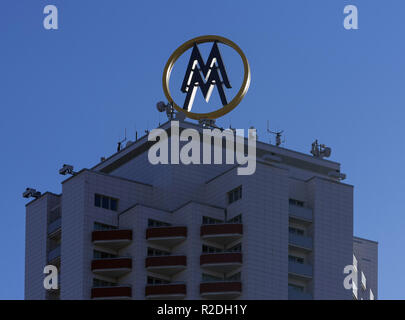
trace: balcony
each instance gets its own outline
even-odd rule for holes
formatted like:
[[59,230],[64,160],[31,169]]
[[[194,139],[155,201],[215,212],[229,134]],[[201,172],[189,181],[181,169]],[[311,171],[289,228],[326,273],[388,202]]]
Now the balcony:
[[94,299],[130,299],[132,296],[132,289],[130,285],[120,285],[122,286],[102,287],[93,287],[91,290],[91,298]]
[[101,275],[109,277],[114,277],[112,278],[120,277],[130,272],[132,268],[132,259],[127,257],[119,257],[115,258],[111,258],[97,259],[92,260],[91,266],[91,270],[95,273]]
[[236,252],[226,252],[224,253],[216,253],[202,254],[200,257],[200,263],[201,267],[215,272],[226,273],[231,272],[239,268],[242,264],[242,253]]
[[48,252],[48,263],[56,265],[60,263],[61,251],[61,247],[60,245],[56,247]]
[[222,282],[204,282],[200,284],[200,293],[203,298],[214,299],[232,299],[236,298],[240,296],[242,291],[242,285],[240,281],[226,281]]
[[170,284],[148,285],[145,288],[145,297],[149,299],[183,299],[186,295],[186,284],[182,283],[170,283]]
[[293,288],[289,287],[288,290],[288,299],[291,300],[311,300],[313,299],[312,294],[306,292]]
[[295,262],[289,261],[288,270],[289,274],[299,277],[306,278],[311,279],[313,274],[312,265],[299,263]]
[[166,247],[171,248],[175,246],[184,241],[187,237],[187,226],[166,226],[164,227],[151,227],[146,230],[146,238],[149,242]]
[[289,217],[308,222],[312,222],[313,218],[313,210],[309,208],[299,206],[290,204],[289,207]]
[[57,233],[60,232],[61,228],[61,218],[59,218],[48,224],[48,235],[52,235]]
[[102,246],[108,248],[115,250],[118,250],[128,245],[132,242],[132,230],[123,230],[119,229],[115,230],[92,231],[92,241],[94,245]]
[[186,268],[187,264],[187,257],[183,255],[170,255],[168,256],[151,256],[146,258],[145,262],[145,266],[148,271],[161,274],[168,276],[171,276],[177,273],[182,271]]
[[303,249],[307,251],[311,251],[313,247],[313,239],[310,237],[289,233],[289,245],[298,248]]
[[243,224],[229,223],[227,224],[212,224],[202,225],[200,230],[200,234],[203,240],[211,241],[219,245],[224,246],[237,240],[242,238],[243,232]]

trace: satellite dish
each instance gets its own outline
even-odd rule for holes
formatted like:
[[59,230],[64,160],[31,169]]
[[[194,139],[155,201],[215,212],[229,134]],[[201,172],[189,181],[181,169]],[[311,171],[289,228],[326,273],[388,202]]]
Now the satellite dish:
[[332,150],[331,149],[330,147],[326,147],[323,149],[323,153],[324,157],[330,157],[331,155]]
[[163,101],[159,101],[156,105],[156,107],[159,112],[163,112],[165,111],[167,106],[166,105]]

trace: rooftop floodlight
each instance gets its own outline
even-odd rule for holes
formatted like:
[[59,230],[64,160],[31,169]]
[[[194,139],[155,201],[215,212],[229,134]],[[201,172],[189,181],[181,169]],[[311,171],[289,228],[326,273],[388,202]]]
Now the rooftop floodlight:
[[41,192],[37,191],[35,190],[37,189],[30,188],[26,188],[26,190],[24,191],[22,195],[24,198],[28,198],[32,197],[37,199],[38,198],[41,196]]
[[183,120],[185,119],[185,115],[184,117],[181,115],[177,115],[181,112],[179,112],[176,114],[174,110],[172,103],[166,103],[162,101],[159,101],[156,105],[157,110],[160,112],[166,112],[166,114],[169,120],[173,120],[174,116],[176,115],[176,118],[182,121]]
[[72,165],[64,164],[62,168],[59,170],[59,174],[64,175],[68,174],[73,175],[77,174],[73,171],[73,167]]
[[156,105],[157,109],[159,112],[163,112],[166,111],[166,107],[167,107],[165,103],[163,101],[159,101]]

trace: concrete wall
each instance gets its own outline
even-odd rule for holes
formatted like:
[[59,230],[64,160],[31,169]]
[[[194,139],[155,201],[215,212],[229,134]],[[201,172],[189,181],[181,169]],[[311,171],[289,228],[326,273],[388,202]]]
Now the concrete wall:
[[29,300],[34,299],[45,299],[46,291],[43,286],[43,281],[46,275],[43,272],[44,268],[47,264],[47,218],[49,211],[59,203],[60,199],[58,196],[48,193],[40,198],[30,203],[26,209],[26,239],[25,266],[25,299]]
[[314,299],[351,299],[352,295],[351,291],[344,288],[343,281],[345,276],[343,273],[344,267],[352,264],[352,258],[353,216],[353,187],[348,185],[338,183],[319,178],[315,178],[308,182],[310,200],[310,204],[313,209],[314,219],[314,275],[313,279],[314,295]]

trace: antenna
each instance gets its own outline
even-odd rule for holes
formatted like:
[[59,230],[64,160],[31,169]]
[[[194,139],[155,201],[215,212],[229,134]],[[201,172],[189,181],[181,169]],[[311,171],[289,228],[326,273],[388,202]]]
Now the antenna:
[[118,142],[117,145],[117,152],[121,151],[121,147],[122,143],[126,141],[127,140],[126,129],[125,127],[125,135],[124,139]]
[[283,143],[285,142],[285,138],[283,141],[281,140],[282,134],[284,131],[285,130],[279,131],[271,131],[269,125],[269,120],[267,120],[267,132],[276,136],[276,146],[278,147]]
[[136,123],[134,126],[135,141],[135,143],[138,139],[138,132],[136,128]]

